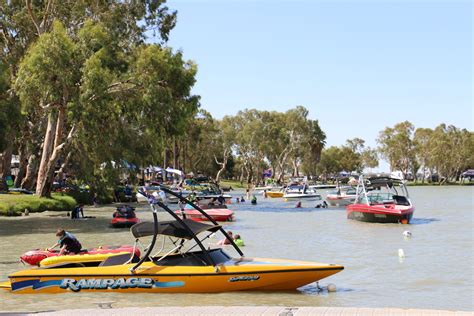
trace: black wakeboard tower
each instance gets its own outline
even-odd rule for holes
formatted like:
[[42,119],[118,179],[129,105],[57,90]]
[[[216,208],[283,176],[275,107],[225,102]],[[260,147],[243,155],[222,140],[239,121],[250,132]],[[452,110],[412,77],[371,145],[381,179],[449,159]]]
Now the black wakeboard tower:
[[[159,228],[156,205],[168,212],[187,232],[193,238],[196,243],[202,250],[208,264],[212,265],[217,268],[216,264],[200,240],[186,222],[161,201],[153,196],[142,190],[137,191],[148,199],[153,216],[153,227],[152,240],[150,244],[147,248],[146,254],[142,256],[140,260],[130,269],[132,273],[148,259],[153,249],[156,242],[157,236],[159,233]],[[217,227],[240,255],[241,257],[245,257],[243,253],[233,240],[222,227],[216,221],[197,205],[179,194],[160,184],[160,190],[176,197],[182,202],[191,206],[198,211]]]

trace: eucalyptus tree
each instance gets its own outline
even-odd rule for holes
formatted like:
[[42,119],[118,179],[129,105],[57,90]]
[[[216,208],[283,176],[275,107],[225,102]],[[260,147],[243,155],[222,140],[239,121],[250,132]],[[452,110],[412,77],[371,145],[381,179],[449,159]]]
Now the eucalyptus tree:
[[214,173],[215,169],[214,155],[218,153],[218,149],[214,147],[215,141],[214,141],[217,130],[217,123],[209,112],[203,109],[199,109],[199,110],[189,123],[183,138],[183,142],[182,146],[184,149],[183,155],[185,159],[184,169],[193,171],[194,172],[202,172],[208,174]]
[[[390,164],[391,170],[400,170],[405,177],[409,171],[413,171],[413,166],[416,161],[415,152],[413,141],[414,127],[412,123],[406,121],[396,124],[393,128],[389,127],[380,132],[377,141],[380,145],[379,150],[383,157],[385,157]],[[416,170],[414,170],[415,174]]]
[[213,151],[213,149],[217,149],[217,151],[214,155],[214,159],[216,163],[220,167],[216,175],[215,180],[218,183],[223,172],[227,169],[229,161],[233,155],[233,151],[235,138],[235,131],[229,117],[225,117],[223,120],[216,122],[216,128],[215,133],[212,137],[213,141],[213,146],[207,150]]
[[416,152],[416,157],[423,171],[422,181],[424,184],[426,171],[428,169],[430,175],[434,173],[434,166],[432,162],[433,140],[433,130],[428,128],[416,128],[414,135],[414,144]]
[[429,142],[431,147],[430,156],[429,160],[441,177],[445,178],[445,181],[456,180],[463,171],[468,168],[473,167],[474,143],[474,138],[473,133],[465,129],[461,129],[451,125],[441,124],[432,131],[431,137]]
[[[53,21],[58,20],[65,26],[69,35],[74,38],[87,20],[102,22],[110,35],[117,39],[124,51],[143,42],[147,34],[153,33],[161,43],[166,43],[169,33],[176,23],[176,12],[171,11],[164,5],[165,1],[148,0],[140,1],[108,1],[102,0],[91,2],[86,0],[70,1],[62,1],[0,0],[0,60],[7,66],[12,78],[16,77],[20,62],[24,57],[30,45],[42,35],[52,30]],[[43,120],[30,112],[24,115],[23,119],[16,121],[15,130],[28,135],[10,135],[10,138],[22,138],[22,144],[26,143],[29,138],[33,144],[26,146],[29,150],[28,167],[34,165],[36,152],[38,145],[38,137],[33,137],[44,133],[37,133],[38,126]],[[47,116],[46,110],[41,113]],[[17,114],[19,106],[17,101]],[[35,174],[34,170],[29,174]]]
[[258,172],[258,166],[260,161],[264,159],[264,155],[261,150],[261,146],[263,139],[263,129],[264,125],[261,119],[259,111],[253,109],[249,110],[247,109],[243,111],[239,111],[232,119],[224,117],[229,128],[235,132],[234,144],[236,153],[240,158],[242,165],[242,171],[245,171],[248,186],[255,179]]
[[303,138],[304,149],[302,157],[302,170],[308,175],[317,175],[317,166],[321,159],[321,154],[324,147],[326,143],[326,135],[322,129],[320,128],[318,120],[307,120],[307,130]]

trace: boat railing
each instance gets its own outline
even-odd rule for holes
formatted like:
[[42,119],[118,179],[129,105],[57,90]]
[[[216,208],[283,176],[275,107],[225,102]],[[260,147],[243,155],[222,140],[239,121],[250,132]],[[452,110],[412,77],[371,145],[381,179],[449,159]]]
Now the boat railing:
[[[154,226],[153,238],[150,244],[146,249],[146,254],[141,258],[139,262],[132,267],[130,271],[134,272],[148,258],[153,261],[153,258],[149,256],[155,244],[158,233],[158,222],[156,205],[168,212],[188,233],[196,243],[193,249],[196,245],[200,247],[207,263],[216,267],[218,267],[202,243],[203,240],[209,238],[210,234],[201,240],[193,232],[190,228],[183,220],[183,219],[170,209],[164,203],[153,196],[143,191],[138,192],[146,197],[147,197],[153,214]],[[174,196],[178,198],[181,202],[191,206],[198,211],[215,225],[216,225],[223,235],[227,238],[241,256],[244,256],[242,252],[223,228],[211,217],[198,206],[189,200],[182,196],[163,186],[160,191]],[[175,244],[175,248],[170,251],[158,260],[162,260],[172,253],[180,250],[184,244],[184,240],[180,240],[179,246]],[[191,251],[188,248],[187,252]]]

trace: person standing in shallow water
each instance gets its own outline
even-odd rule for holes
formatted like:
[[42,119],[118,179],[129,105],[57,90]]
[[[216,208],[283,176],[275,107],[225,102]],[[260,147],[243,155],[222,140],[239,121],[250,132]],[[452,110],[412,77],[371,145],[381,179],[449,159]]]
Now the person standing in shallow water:
[[[218,245],[227,245],[231,244],[230,240],[226,238],[221,240],[218,243]],[[233,239],[233,235],[232,231],[227,231],[227,233],[231,239]]]
[[253,195],[251,200],[251,204],[256,205],[257,203],[257,199],[255,195]]
[[241,238],[240,234],[236,234],[234,237],[234,243],[239,247],[245,246],[244,242]]

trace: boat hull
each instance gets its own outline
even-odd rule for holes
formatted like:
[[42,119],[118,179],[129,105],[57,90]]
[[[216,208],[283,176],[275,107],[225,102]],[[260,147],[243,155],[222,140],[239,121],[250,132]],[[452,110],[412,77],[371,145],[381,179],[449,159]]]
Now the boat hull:
[[123,218],[115,217],[117,218],[113,218],[111,222],[111,226],[115,228],[127,228],[132,226],[140,221],[138,218]]
[[212,266],[157,266],[149,262],[145,263],[134,275],[130,271],[131,265],[125,265],[105,267],[68,268],[58,269],[35,269],[18,272],[9,276],[10,283],[1,283],[0,288],[10,290],[14,293],[23,294],[79,292],[108,292],[131,293],[203,293],[258,290],[291,290],[319,280],[339,272],[345,268],[341,266],[288,260],[256,259],[241,261],[233,261],[219,266],[218,271]]
[[[213,209],[207,209],[203,210],[203,211],[216,221],[234,221],[234,212],[228,209],[219,209],[215,208]],[[209,221],[209,219],[197,210],[184,210],[186,217],[195,221]],[[180,216],[182,215],[180,210],[175,211],[175,213]]]
[[[42,260],[47,258],[59,256],[59,251],[51,251],[36,249],[27,252],[20,256],[20,260],[25,263],[33,266],[38,265]],[[120,246],[105,246],[97,248],[88,249],[74,256],[80,257],[84,255],[106,254],[126,252],[130,252],[137,251],[133,246],[125,245]],[[139,256],[139,251],[136,255]]]
[[284,194],[283,192],[266,192],[267,196],[273,198],[282,198]]
[[398,209],[387,208],[383,205],[369,206],[365,204],[352,204],[347,206],[346,211],[348,220],[349,219],[365,222],[380,223],[396,223],[409,224],[413,216],[414,211],[414,207],[410,207],[405,209],[396,210]]
[[289,200],[320,200],[322,199],[321,195],[317,194],[285,194],[283,197],[284,199]]

